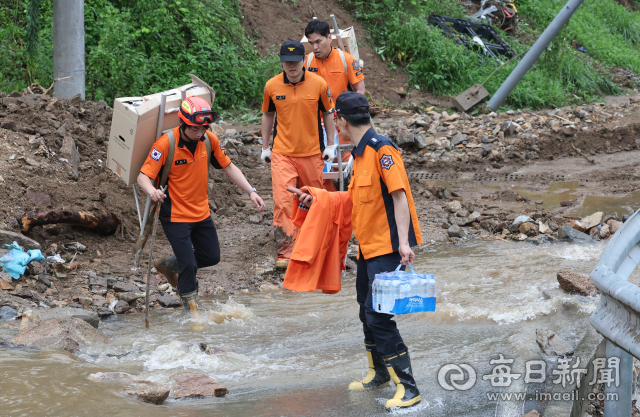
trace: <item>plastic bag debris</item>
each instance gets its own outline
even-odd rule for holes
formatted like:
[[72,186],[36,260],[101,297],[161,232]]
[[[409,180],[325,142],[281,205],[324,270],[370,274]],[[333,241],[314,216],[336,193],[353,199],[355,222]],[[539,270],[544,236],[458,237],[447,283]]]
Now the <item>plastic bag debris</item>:
[[67,252],[75,253],[76,252],[82,253],[86,251],[87,247],[84,245],[78,242],[73,242],[66,244],[62,244],[62,248]]
[[65,263],[65,259],[64,261],[59,254],[55,254],[54,256],[48,256],[45,260],[49,263]]
[[4,245],[3,248],[12,250],[9,253],[0,259],[0,264],[7,273],[14,279],[18,279],[25,273],[26,267],[31,261],[38,261],[45,258],[40,250],[32,250],[26,251],[14,241],[11,245]]

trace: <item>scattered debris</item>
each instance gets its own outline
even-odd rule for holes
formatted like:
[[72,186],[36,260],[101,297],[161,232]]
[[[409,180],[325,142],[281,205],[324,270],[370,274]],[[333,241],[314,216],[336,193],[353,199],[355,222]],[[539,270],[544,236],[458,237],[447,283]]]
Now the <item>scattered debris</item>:
[[101,211],[97,214],[90,212],[67,210],[55,210],[44,213],[34,212],[27,213],[17,218],[20,228],[23,233],[27,233],[35,226],[39,226],[63,223],[86,227],[94,230],[100,234],[105,235],[112,235],[120,224],[120,222],[115,214]]

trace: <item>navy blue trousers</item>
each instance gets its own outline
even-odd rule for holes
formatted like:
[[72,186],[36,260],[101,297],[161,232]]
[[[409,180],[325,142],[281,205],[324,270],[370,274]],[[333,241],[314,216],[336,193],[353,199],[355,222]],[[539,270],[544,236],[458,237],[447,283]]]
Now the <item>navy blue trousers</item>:
[[401,257],[398,252],[387,254],[367,259],[360,253],[357,265],[357,276],[356,281],[357,301],[360,306],[359,317],[363,325],[363,330],[365,338],[365,343],[375,343],[377,351],[384,357],[396,354],[398,349],[404,348],[403,341],[397,328],[396,322],[392,319],[393,315],[380,313],[375,312],[372,307],[372,285],[376,274],[395,270],[400,263]]
[[179,291],[181,295],[189,295],[198,289],[196,275],[198,268],[216,265],[220,262],[220,247],[216,229],[212,219],[209,217],[202,221],[193,223],[173,222],[161,221],[166,236],[176,256],[178,267],[178,279]]

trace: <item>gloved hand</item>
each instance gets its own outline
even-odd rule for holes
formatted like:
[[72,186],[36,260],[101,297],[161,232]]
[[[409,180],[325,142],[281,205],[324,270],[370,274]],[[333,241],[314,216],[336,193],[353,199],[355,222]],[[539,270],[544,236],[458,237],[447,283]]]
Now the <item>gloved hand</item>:
[[271,149],[267,148],[268,149],[263,149],[261,154],[261,158],[264,162],[269,163],[271,162]]
[[323,153],[323,159],[326,161],[333,161],[335,158],[337,154],[337,145],[332,145],[326,147]]

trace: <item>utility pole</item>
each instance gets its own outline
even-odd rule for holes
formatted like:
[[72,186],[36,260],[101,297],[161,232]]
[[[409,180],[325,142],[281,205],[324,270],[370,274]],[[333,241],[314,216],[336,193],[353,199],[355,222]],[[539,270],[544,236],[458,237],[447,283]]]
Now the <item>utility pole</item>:
[[486,105],[493,110],[497,110],[507,97],[513,90],[528,71],[534,64],[550,43],[560,31],[583,2],[585,0],[569,0],[565,5],[516,67],[495,93]]
[[78,94],[85,99],[85,64],[84,60],[85,54],[84,27],[84,0],[53,0],[53,36],[54,86],[54,96],[58,98],[70,98]]

